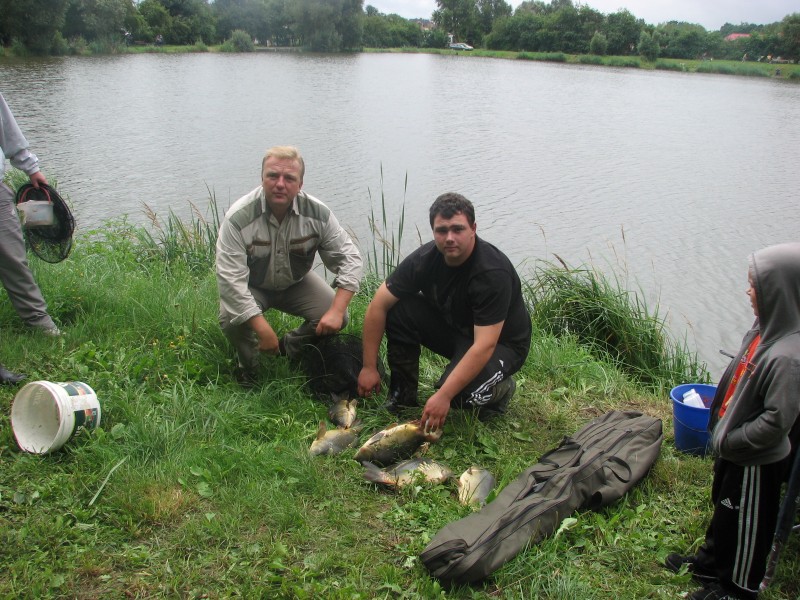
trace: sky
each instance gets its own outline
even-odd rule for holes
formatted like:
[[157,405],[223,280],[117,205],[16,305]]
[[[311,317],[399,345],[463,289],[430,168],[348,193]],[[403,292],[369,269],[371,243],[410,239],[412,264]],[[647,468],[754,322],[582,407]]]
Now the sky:
[[[646,23],[653,25],[673,20],[699,24],[709,31],[719,30],[726,22],[733,24],[745,23],[766,24],[780,21],[787,15],[800,11],[800,3],[796,0],[587,0],[583,2],[573,0],[573,4],[585,4],[605,14],[612,13],[624,8],[631,12],[635,17],[644,19]],[[436,0],[364,0],[364,6],[373,5],[380,13],[390,14],[395,13],[405,18],[429,18],[437,6]],[[515,10],[522,0],[507,0]]]

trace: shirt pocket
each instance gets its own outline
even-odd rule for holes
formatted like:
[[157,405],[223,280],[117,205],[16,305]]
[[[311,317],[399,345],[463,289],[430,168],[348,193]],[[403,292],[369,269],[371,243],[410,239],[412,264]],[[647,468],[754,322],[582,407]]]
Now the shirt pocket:
[[252,287],[261,287],[266,280],[270,261],[272,257],[272,243],[269,241],[262,241],[254,240],[252,244],[247,247],[247,264],[249,271],[249,285]]
[[289,246],[289,260],[292,276],[295,281],[299,280],[309,272],[313,266],[319,243],[319,236],[315,233],[304,237],[291,240]]

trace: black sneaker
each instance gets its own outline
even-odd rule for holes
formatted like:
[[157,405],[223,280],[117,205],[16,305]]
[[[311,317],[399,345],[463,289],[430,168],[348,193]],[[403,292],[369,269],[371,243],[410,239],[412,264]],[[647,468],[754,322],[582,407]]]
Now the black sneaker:
[[718,582],[718,578],[712,573],[698,566],[696,556],[683,556],[676,553],[671,553],[666,558],[664,562],[665,567],[678,574],[685,564],[687,567],[687,571],[691,574],[693,579],[699,583],[707,585]]
[[735,594],[727,590],[717,583],[714,583],[694,592],[688,596],[688,600],[745,600],[740,596]]
[[516,383],[512,377],[508,377],[497,385],[492,393],[497,399],[493,397],[491,403],[480,408],[478,414],[478,418],[482,421],[487,421],[503,414],[507,411],[508,405],[516,390]]
[[259,383],[259,379],[258,375],[255,371],[238,368],[235,373],[235,378],[241,387],[248,390],[252,389]]

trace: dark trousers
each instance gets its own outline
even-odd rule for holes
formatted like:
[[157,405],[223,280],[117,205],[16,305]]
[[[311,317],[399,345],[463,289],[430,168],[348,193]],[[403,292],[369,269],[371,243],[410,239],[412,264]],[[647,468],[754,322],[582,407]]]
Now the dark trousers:
[[787,462],[783,461],[766,465],[742,466],[718,458],[715,463],[711,497],[714,510],[704,543],[698,551],[697,558],[702,569],[716,574],[722,585],[730,591],[744,598],[755,598],[766,569],[766,562],[774,535],[779,507],[781,486],[784,479]]
[[[474,342],[473,337],[460,332],[446,323],[442,314],[421,296],[408,299],[402,299],[392,307],[387,316],[386,328],[387,346],[387,360],[391,374],[390,388],[391,392],[399,392],[405,400],[404,404],[416,404],[419,375],[419,359],[422,346],[451,360],[434,387],[439,388]],[[471,407],[480,408],[492,404],[494,388],[501,382],[520,369],[526,359],[507,346],[498,343],[490,359],[481,371],[453,400],[453,407]]]

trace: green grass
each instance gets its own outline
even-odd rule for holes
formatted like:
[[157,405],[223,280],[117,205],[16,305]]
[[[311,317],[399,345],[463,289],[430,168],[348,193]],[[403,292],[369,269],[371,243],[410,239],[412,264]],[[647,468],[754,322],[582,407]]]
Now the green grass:
[[[448,420],[443,438],[429,453],[459,473],[474,463],[490,468],[502,486],[594,416],[615,408],[639,409],[664,419],[666,437],[661,456],[648,478],[623,499],[601,512],[580,512],[564,531],[521,553],[483,584],[446,591],[427,575],[417,556],[440,527],[471,512],[456,502],[454,485],[415,487],[391,494],[366,483],[350,452],[336,457],[310,457],[306,451],[326,410],[305,388],[303,374],[283,358],[263,360],[262,386],[248,393],[233,382],[234,356],[217,325],[217,293],[209,252],[198,251],[216,218],[195,216],[185,225],[172,218],[148,231],[120,220],[80,237],[69,260],[54,266],[30,259],[51,311],[66,333],[61,339],[46,338],[24,328],[7,301],[0,303],[1,362],[34,380],[83,381],[94,387],[102,407],[101,428],[70,441],[62,451],[42,457],[17,450],[8,416],[16,388],[0,389],[0,598],[241,597],[284,598],[434,598],[674,598],[695,588],[686,576],[674,576],[658,565],[668,552],[696,549],[708,519],[711,461],[682,455],[673,449],[671,411],[665,392],[655,393],[576,335],[558,336],[537,324],[528,361],[516,377],[519,387],[507,417],[486,425],[457,410]],[[800,594],[800,536],[793,537],[767,600],[795,598]],[[376,397],[358,408],[365,425],[361,439],[393,422]],[[429,390],[444,363],[425,353],[422,367],[423,391]],[[349,332],[359,333],[369,294],[355,296]],[[268,316],[280,333],[295,325],[293,318],[271,312]],[[594,274],[596,285],[613,294],[615,281],[601,283]],[[386,215],[373,220],[390,229],[393,223]],[[632,297],[620,291],[615,301],[622,303]],[[533,276],[527,288],[539,288]]]

